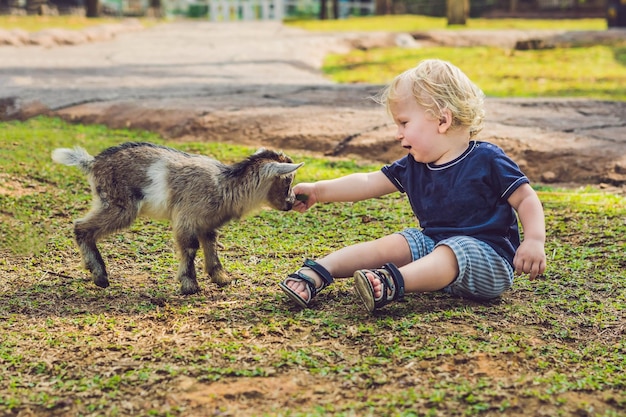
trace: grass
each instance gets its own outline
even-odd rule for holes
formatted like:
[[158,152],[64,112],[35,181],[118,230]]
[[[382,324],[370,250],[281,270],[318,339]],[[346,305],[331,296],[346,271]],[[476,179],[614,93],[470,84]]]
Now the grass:
[[[49,156],[52,148],[81,144],[93,153],[127,140],[147,140],[233,162],[255,150],[216,143],[172,143],[151,133],[67,124],[56,119],[38,118],[22,122],[0,122],[0,319],[0,415],[165,416],[215,415],[260,416],[434,416],[551,415],[620,416],[626,406],[626,339],[624,335],[626,296],[626,199],[589,188],[574,191],[538,188],[546,210],[548,267],[544,278],[533,282],[518,276],[513,289],[497,302],[482,304],[451,298],[443,294],[415,294],[369,317],[357,302],[349,280],[342,280],[319,296],[312,310],[298,310],[278,291],[277,283],[300,265],[303,257],[318,257],[344,245],[375,238],[414,223],[408,203],[399,195],[353,204],[322,204],[304,214],[264,211],[224,227],[222,261],[237,281],[222,290],[201,279],[202,293],[187,297],[180,296],[174,277],[177,264],[167,223],[142,220],[128,230],[105,239],[100,245],[111,274],[111,288],[95,288],[82,268],[72,236],[71,222],[89,209],[88,183],[78,170],[52,163]],[[294,160],[307,162],[298,172],[296,181],[310,181],[379,167],[294,154]]]
[[[334,54],[327,56],[322,69],[329,78],[338,83],[365,83],[388,84],[395,75],[414,66],[423,59],[436,58],[447,60],[461,68],[490,97],[580,97],[604,100],[626,101],[626,41],[621,40],[608,45],[521,51],[485,46],[478,47],[376,48],[368,50],[354,50],[346,54]],[[446,28],[445,18],[435,18],[420,16],[385,16],[331,21],[299,21],[292,24],[310,30],[346,31],[355,30],[404,31],[421,31]],[[605,19],[557,20],[498,19],[470,19],[466,27],[453,27],[448,30],[482,29],[487,30],[517,29],[586,30],[606,30]]]
[[587,19],[564,19],[560,20],[546,19],[498,19],[470,18],[465,26],[459,25],[448,26],[446,17],[433,17],[417,15],[388,15],[386,16],[351,17],[346,19],[328,20],[291,20],[284,23],[288,25],[314,31],[331,31],[335,32],[350,31],[377,31],[408,32],[447,29],[458,30],[470,29],[491,30],[515,29],[524,30],[603,30],[607,29],[606,19],[593,18]]
[[626,43],[619,46],[596,46],[580,48],[559,48],[547,50],[510,51],[495,47],[470,47],[466,48],[436,47],[415,49],[395,48],[384,48],[361,51],[357,50],[345,55],[331,55],[326,58],[323,69],[330,78],[339,83],[358,83],[362,82],[386,84],[396,75],[414,66],[423,59],[437,58],[449,61],[463,70],[489,97],[576,97],[609,100],[626,101]]
[[70,15],[56,16],[22,16],[0,15],[0,29],[10,30],[15,29],[20,29],[29,32],[36,32],[44,29],[55,28],[62,28],[72,30],[79,30],[98,25],[120,23],[120,18],[87,18],[83,16],[74,16]]

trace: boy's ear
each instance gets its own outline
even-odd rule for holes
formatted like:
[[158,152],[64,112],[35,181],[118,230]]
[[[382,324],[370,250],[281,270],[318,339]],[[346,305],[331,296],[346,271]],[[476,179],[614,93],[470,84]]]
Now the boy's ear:
[[448,109],[444,109],[439,119],[439,124],[438,129],[439,133],[443,134],[447,132],[447,130],[451,127],[453,118],[452,115],[451,111]]

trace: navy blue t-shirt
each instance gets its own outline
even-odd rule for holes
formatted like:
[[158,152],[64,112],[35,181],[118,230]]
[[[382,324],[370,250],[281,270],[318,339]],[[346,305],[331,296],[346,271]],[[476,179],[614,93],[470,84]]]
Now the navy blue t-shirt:
[[472,141],[466,151],[453,161],[439,165],[419,163],[410,155],[382,168],[382,172],[393,182],[400,192],[406,192],[412,208],[425,234],[437,242],[452,236],[470,236],[485,242],[512,265],[515,252],[521,243],[516,214],[507,201],[511,194],[521,185],[530,182],[516,164],[497,146],[486,142]]

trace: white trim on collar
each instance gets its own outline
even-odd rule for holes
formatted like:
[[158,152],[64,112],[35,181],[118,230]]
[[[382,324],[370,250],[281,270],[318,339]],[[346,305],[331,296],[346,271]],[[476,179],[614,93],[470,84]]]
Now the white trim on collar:
[[475,140],[470,142],[470,144],[463,154],[462,154],[454,160],[440,165],[433,165],[430,163],[425,164],[429,170],[434,171],[443,170],[455,165],[465,159],[475,148],[479,146],[479,142]]

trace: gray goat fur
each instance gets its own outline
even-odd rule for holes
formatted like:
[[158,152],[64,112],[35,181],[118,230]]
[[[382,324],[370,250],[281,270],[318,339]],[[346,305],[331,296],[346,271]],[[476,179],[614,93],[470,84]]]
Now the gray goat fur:
[[130,226],[138,215],[171,221],[175,242],[181,259],[177,275],[181,285],[180,290],[184,295],[199,292],[194,261],[197,251],[201,246],[204,254],[205,270],[213,282],[221,286],[229,284],[230,280],[218,257],[218,229],[230,220],[240,218],[264,205],[286,212],[292,208],[295,198],[292,188],[295,171],[301,166],[282,153],[261,149],[243,161],[228,165],[205,156],[188,154],[168,147],[146,143],[129,142],[105,150],[94,158],[81,147],[55,149],[51,156],[55,162],[80,168],[87,175],[93,194],[92,208],[84,218],[75,221],[74,232],[85,267],[89,270],[96,285],[105,289],[109,284],[105,263],[95,243],[103,237]]

